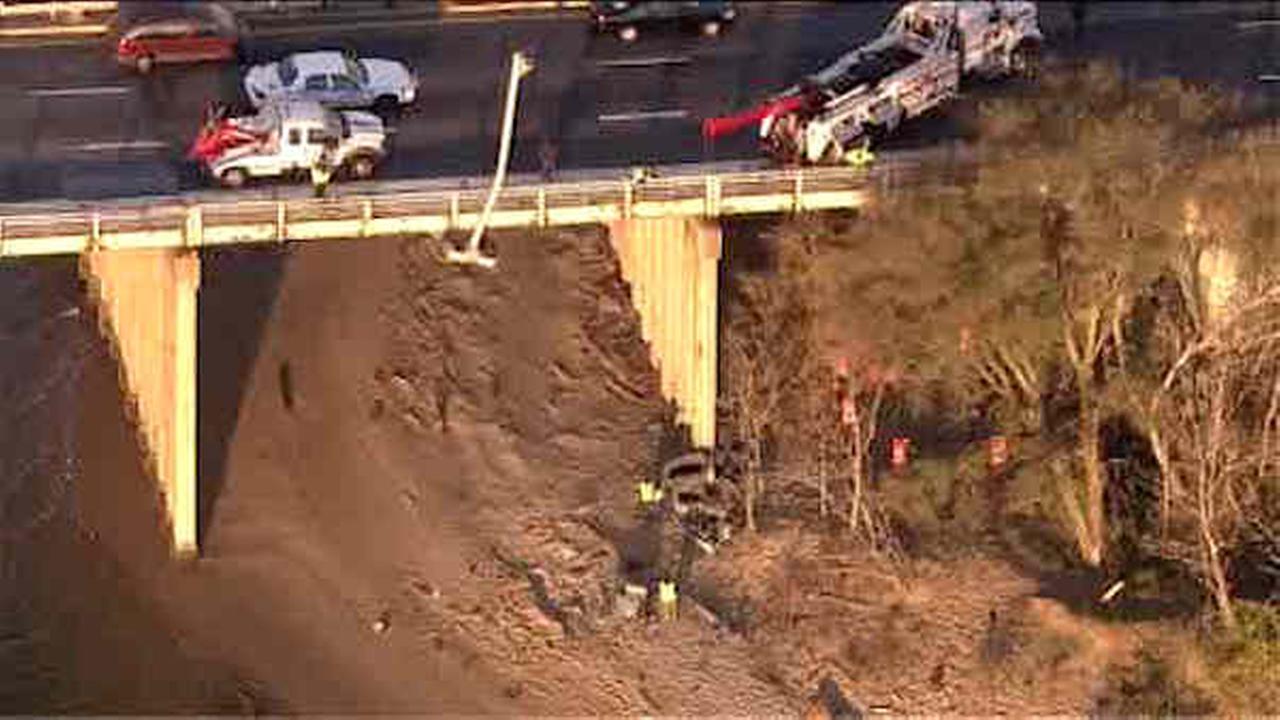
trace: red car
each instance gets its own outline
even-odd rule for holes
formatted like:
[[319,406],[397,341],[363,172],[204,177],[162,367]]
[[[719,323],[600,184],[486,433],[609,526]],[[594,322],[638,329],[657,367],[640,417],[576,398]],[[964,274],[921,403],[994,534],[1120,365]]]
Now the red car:
[[128,29],[121,35],[116,47],[117,62],[144,74],[150,72],[158,63],[184,63],[206,61],[227,61],[237,58],[238,35],[234,18],[223,7],[211,5],[187,5],[182,14],[163,16],[142,17],[128,23]]

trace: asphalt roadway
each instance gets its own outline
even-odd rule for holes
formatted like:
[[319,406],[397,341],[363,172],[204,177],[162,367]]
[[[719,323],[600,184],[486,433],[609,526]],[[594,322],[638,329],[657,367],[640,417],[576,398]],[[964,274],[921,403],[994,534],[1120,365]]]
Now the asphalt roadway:
[[[390,155],[380,174],[395,179],[483,175],[492,169],[509,53],[516,48],[532,50],[538,68],[523,82],[512,170],[533,171],[542,139],[555,143],[563,169],[750,159],[758,154],[750,131],[707,148],[697,130],[702,118],[742,109],[877,34],[898,3],[743,3],[740,21],[719,39],[651,34],[630,45],[591,33],[584,17],[568,15],[466,21],[282,23],[247,37],[244,46],[250,62],[268,60],[294,50],[346,47],[365,55],[400,59],[417,70],[423,80],[418,102],[395,123]],[[208,100],[238,101],[240,69],[233,64],[163,68],[144,78],[115,67],[109,39],[0,49],[0,101],[9,109],[0,120],[0,203],[61,198],[82,199],[174,193],[199,188],[206,182],[184,157]],[[1143,76],[1167,74],[1249,91],[1273,105],[1280,82],[1259,79],[1280,73],[1280,25],[1265,20],[1280,18],[1275,3],[1091,3],[1084,34],[1076,38],[1066,3],[1042,3],[1041,18],[1050,53],[1060,57],[1113,59]],[[952,132],[945,113],[907,134],[933,141]]]

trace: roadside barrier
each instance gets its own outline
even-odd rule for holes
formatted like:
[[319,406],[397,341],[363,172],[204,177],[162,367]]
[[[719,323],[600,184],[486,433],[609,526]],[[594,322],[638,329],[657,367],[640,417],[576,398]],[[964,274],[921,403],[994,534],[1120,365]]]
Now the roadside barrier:
[[[324,199],[252,200],[228,191],[225,201],[200,202],[166,199],[152,203],[120,202],[67,211],[53,208],[0,216],[0,257],[71,254],[95,250],[189,248],[248,243],[264,243],[416,234],[435,235],[470,229],[477,222],[488,191],[480,188],[342,196]],[[491,227],[540,227],[595,224],[645,217],[700,217],[857,208],[865,203],[873,190],[890,182],[890,174],[875,176],[846,168],[809,168],[702,175],[658,177],[638,183],[625,180],[560,183],[510,187],[503,191],[489,223]],[[892,174],[895,184],[915,175],[917,168],[896,168]]]
[[109,23],[119,7],[115,0],[77,0],[60,2],[0,2],[0,38],[13,38],[59,36],[95,36],[105,34],[109,29]]

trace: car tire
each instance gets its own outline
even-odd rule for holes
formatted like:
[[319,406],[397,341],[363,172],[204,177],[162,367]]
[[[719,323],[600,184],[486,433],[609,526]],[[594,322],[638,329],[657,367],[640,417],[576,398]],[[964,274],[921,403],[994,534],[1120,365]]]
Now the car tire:
[[225,187],[233,189],[243,188],[247,183],[248,179],[248,173],[241,168],[231,168],[222,173],[220,177],[221,184]]
[[634,42],[638,37],[638,29],[634,26],[629,25],[621,27],[617,32],[617,35],[620,40],[626,43]]
[[142,55],[136,62],[136,68],[138,72],[145,75],[151,72],[154,67],[154,57],[150,55]]
[[721,33],[722,27],[721,22],[714,20],[710,20],[702,23],[700,27],[701,34],[706,37],[716,37]]
[[376,170],[376,161],[372,157],[365,155],[361,155],[352,159],[348,164],[348,172],[351,177],[358,180],[365,180],[371,178],[374,174]]

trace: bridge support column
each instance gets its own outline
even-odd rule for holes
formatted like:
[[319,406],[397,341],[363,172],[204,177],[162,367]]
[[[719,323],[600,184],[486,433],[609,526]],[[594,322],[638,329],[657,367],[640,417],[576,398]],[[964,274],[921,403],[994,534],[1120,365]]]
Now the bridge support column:
[[718,350],[718,286],[721,234],[718,222],[683,218],[634,218],[611,223],[610,238],[620,262],[623,279],[630,284],[633,304],[640,316],[643,337],[649,345],[651,360],[660,372],[663,397],[677,405],[679,421],[688,427],[694,447],[711,449],[715,447]]
[[82,255],[81,272],[88,282],[101,328],[116,356],[127,407],[164,501],[174,553],[181,555],[197,553],[196,445],[197,441],[197,297],[200,280],[199,252],[180,250],[98,250]]

